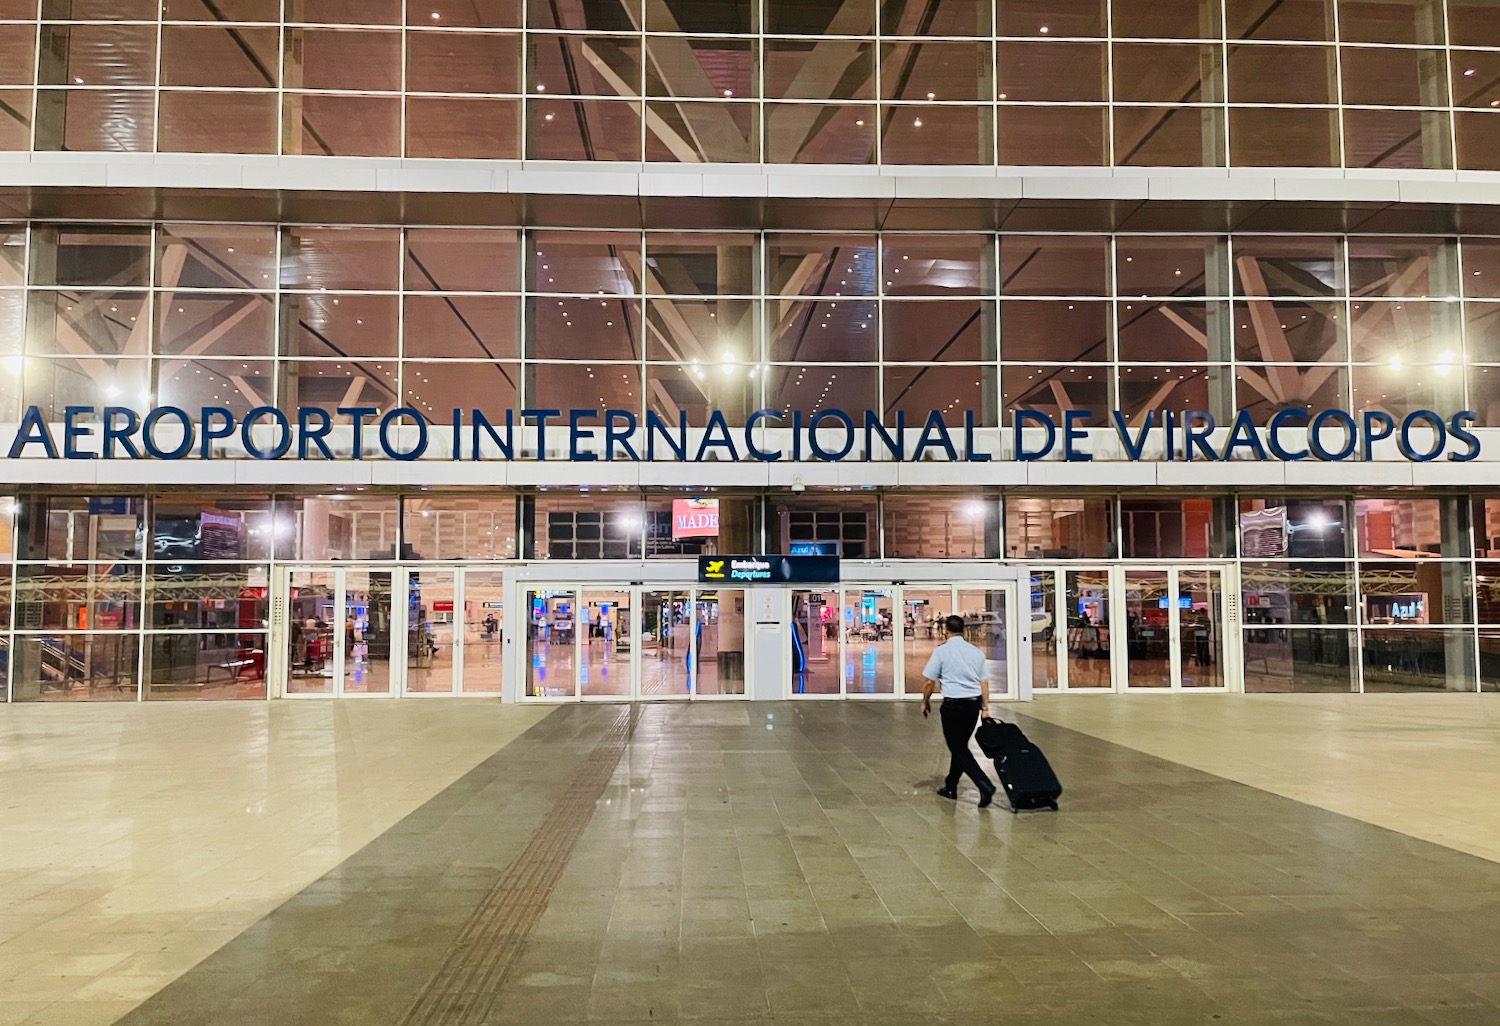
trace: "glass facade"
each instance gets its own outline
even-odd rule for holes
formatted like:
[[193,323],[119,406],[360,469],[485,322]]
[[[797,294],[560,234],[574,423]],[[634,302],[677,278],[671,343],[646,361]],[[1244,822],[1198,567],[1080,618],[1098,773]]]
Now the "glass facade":
[[1500,418],[1500,239],[1490,237],[927,233],[842,234],[216,224],[35,224],[0,229],[0,421],[33,404],[56,420],[68,406],[224,406],[240,417],[256,406],[413,408],[443,420],[453,407],[497,411],[594,405],[703,426],[716,408],[732,420],[760,407],[810,416],[829,404],[919,426],[929,410],[972,411],[978,427],[1008,424],[1004,411],[1029,406],[1060,419],[1066,409],[1119,410],[1135,427],[1149,409],[1203,409],[1225,420],[1245,408],[1261,423],[1278,409],[1337,407],[1403,416],[1414,409],[1473,409],[1482,427]]
[[260,0],[90,4],[79,0],[21,0],[0,7],[0,147],[13,150],[263,154],[330,156],[745,164],[1429,168],[1500,169],[1500,37],[1494,0],[1413,0],[1384,4],[1347,0],[1272,5],[1246,0],[1176,0],[1139,10],[1103,3],[876,2],[708,4],[687,0],[558,6],[539,2],[398,4]]
[[[1109,687],[1110,596],[1120,597],[1123,631],[1165,616],[1169,564],[1184,602],[1182,660],[1204,686],[1226,687],[1219,636],[1203,629],[1223,587],[1236,587],[1242,615],[1232,637],[1247,691],[1469,691],[1494,688],[1500,657],[1500,569],[1490,533],[1500,521],[1500,497],[1400,493],[1266,496],[1240,493],[1144,504],[1133,494],[1048,495],[1006,490],[719,491],[721,537],[664,544],[650,514],[682,495],[668,492],[339,492],[311,495],[155,491],[86,496],[26,491],[0,505],[6,548],[2,644],[11,701],[266,698],[269,646],[290,643],[295,651],[287,694],[389,692],[391,592],[403,579],[432,636],[426,661],[409,649],[408,693],[496,693],[504,667],[496,649],[503,571],[526,565],[519,552],[550,560],[676,560],[695,551],[836,552],[854,569],[860,560],[950,560],[958,578],[1001,550],[1032,567],[1037,687],[1056,686],[1054,640],[1063,642],[1070,691]],[[1140,672],[1166,672],[1164,655],[1143,641],[1127,647],[1129,686],[1142,686]],[[291,573],[291,638],[271,629],[272,580]],[[336,660],[335,609],[357,626],[362,650],[348,635],[340,689],[320,671]],[[452,636],[465,630],[464,659],[475,676],[454,675]],[[926,593],[906,588],[908,604]]]
[[[752,693],[754,592],[682,584],[695,557],[725,553],[836,555],[868,577],[782,594],[798,694],[901,695],[942,608],[963,611],[1004,657],[1009,572],[1030,577],[1035,686],[1065,690],[1399,691],[1500,689],[1500,507],[1477,464],[1389,459],[1196,465],[1118,448],[1160,411],[1205,411],[1225,427],[1243,410],[1258,427],[1285,411],[1344,410],[1354,417],[1473,410],[1475,429],[1500,428],[1500,219],[1483,190],[1500,170],[1500,0],[1004,0],[545,2],[541,0],[0,0],[0,149],[17,155],[0,225],[0,426],[35,406],[46,421],[100,432],[102,408],[255,411],[415,410],[439,436],[457,407],[483,463],[437,451],[365,474],[336,432],[337,462],[245,461],[231,439],[199,483],[154,461],[55,465],[0,488],[0,645],[9,700],[124,700],[409,693],[598,698]],[[931,410],[976,429],[996,461],[634,461],[569,465],[555,433],[546,459],[481,440],[477,418],[583,407],[700,428],[770,410],[768,435],[834,407],[917,435]],[[1005,461],[1019,408],[1098,432],[1098,463]],[[929,560],[952,578],[899,574]]]

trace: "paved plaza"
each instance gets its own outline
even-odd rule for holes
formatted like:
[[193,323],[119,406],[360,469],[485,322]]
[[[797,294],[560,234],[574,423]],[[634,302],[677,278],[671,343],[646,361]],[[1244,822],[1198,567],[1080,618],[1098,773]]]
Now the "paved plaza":
[[[1068,787],[1060,814],[1015,815],[933,796],[944,763],[935,724],[902,703],[571,705],[550,711],[474,702],[461,728],[450,704],[349,702],[218,711],[203,726],[252,717],[225,758],[233,789],[183,774],[175,843],[161,843],[171,793],[117,779],[119,835],[109,853],[179,851],[175,875],[129,881],[129,859],[63,883],[59,866],[25,864],[48,849],[34,824],[5,870],[0,1023],[40,1023],[519,1023],[1068,1024],[1480,1024],[1500,1021],[1500,864],[1052,724],[1024,712],[1014,716],[1045,748]],[[185,749],[194,709],[134,708],[113,738],[122,777],[147,776],[151,761]],[[173,967],[151,955],[180,948],[193,929],[167,923],[173,912],[222,929],[212,950],[184,952]],[[42,716],[8,729],[21,746],[76,731],[62,718]],[[1109,718],[1097,699],[1039,703],[1041,715]],[[24,766],[3,764],[17,785],[11,820],[35,808]],[[89,769],[103,800],[113,771],[104,760]],[[280,849],[269,880],[257,868],[258,851]],[[243,825],[245,801],[261,802],[259,827]],[[1194,716],[1192,699],[1162,707],[1169,717]],[[1201,702],[1210,730],[1223,729],[1224,712]],[[235,872],[264,905],[236,896]],[[244,766],[271,769],[259,786]]]

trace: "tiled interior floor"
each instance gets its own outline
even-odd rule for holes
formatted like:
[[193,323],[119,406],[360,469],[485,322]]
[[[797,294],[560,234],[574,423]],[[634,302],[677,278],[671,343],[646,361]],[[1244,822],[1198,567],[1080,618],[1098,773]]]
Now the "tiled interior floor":
[[[568,1023],[1023,1024],[1475,1024],[1500,1023],[1500,865],[1020,714],[1067,784],[1062,813],[1021,816],[941,801],[929,792],[945,763],[936,726],[907,704],[812,703],[767,705],[569,706],[558,709],[122,1019],[123,1023]],[[1350,697],[1343,707],[1310,714],[1340,719],[1373,750],[1391,747]],[[1181,717],[1233,718],[1231,701],[1200,698]],[[134,797],[134,816],[172,809],[172,794]],[[338,744],[322,786],[341,786]],[[1494,794],[1477,783],[1462,785],[1476,806]],[[74,1022],[53,1006],[28,1022]],[[1261,706],[1238,701],[1249,733]],[[1475,767],[1494,751],[1468,750]]]

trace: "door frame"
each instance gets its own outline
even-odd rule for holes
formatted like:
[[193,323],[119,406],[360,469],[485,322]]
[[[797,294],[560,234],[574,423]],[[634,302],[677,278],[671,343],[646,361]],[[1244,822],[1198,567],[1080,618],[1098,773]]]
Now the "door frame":
[[[946,589],[955,606],[960,591],[999,591],[1005,596],[1006,654],[1007,684],[1004,697],[991,696],[994,701],[1030,701],[1032,692],[1031,681],[1029,598],[1026,624],[1020,623],[1020,590],[1023,580],[1029,589],[1030,569],[995,566],[996,574],[970,579],[956,575],[952,566],[936,563],[891,568],[893,576],[871,579],[868,569],[847,577],[835,585],[786,585],[788,611],[792,608],[791,592],[820,591],[836,593],[838,602],[838,692],[825,694],[795,694],[794,689],[792,634],[798,627],[790,616],[781,646],[783,674],[782,695],[786,700],[807,701],[848,700],[867,701],[919,700],[923,688],[906,679],[904,612],[907,591],[931,592]],[[890,591],[893,605],[892,692],[872,694],[849,693],[846,669],[847,644],[844,614],[848,606],[848,594],[867,590]]]
[[[396,627],[400,621],[397,597],[405,599],[407,580],[406,568],[393,564],[341,563],[279,563],[273,569],[272,637],[274,641],[273,685],[268,692],[274,697],[326,700],[332,698],[371,699],[396,697],[404,694],[407,631]],[[388,689],[382,692],[344,692],[346,657],[342,634],[348,619],[348,581],[350,572],[371,574],[388,573],[391,577],[391,629]],[[292,692],[288,687],[292,668],[289,649],[291,637],[291,595],[293,574],[318,573],[331,575],[333,583],[334,642],[331,646],[333,688],[327,692]]]
[[[1111,644],[1114,692],[1136,694],[1223,694],[1234,690],[1231,658],[1231,635],[1238,640],[1237,624],[1232,631],[1228,619],[1231,588],[1236,586],[1230,576],[1230,564],[1213,561],[1156,561],[1117,564],[1111,570],[1111,589],[1119,601],[1111,601],[1111,635],[1124,640],[1125,646]],[[1163,687],[1130,684],[1129,678],[1128,631],[1125,606],[1126,574],[1133,571],[1167,573],[1169,664],[1169,686]],[[1183,570],[1219,572],[1218,607],[1216,621],[1219,626],[1219,661],[1222,684],[1214,687],[1184,687],[1182,674],[1181,611],[1179,603],[1170,599],[1180,594],[1179,575]]]
[[[749,590],[698,583],[696,560],[665,560],[640,561],[537,561],[503,567],[504,581],[503,639],[505,664],[508,669],[501,697],[507,702],[546,704],[627,702],[744,701],[751,696],[754,670]],[[575,614],[573,694],[558,696],[526,696],[525,686],[528,652],[529,608],[526,602],[527,591],[569,591],[577,608],[583,594],[590,591],[615,591],[629,594],[631,643],[629,660],[630,688],[625,695],[583,695],[579,679],[585,639]],[[699,694],[697,669],[700,640],[696,630],[689,630],[689,690],[687,694],[642,695],[642,646],[638,643],[644,620],[643,595],[657,592],[687,595],[690,619],[695,626],[700,595],[707,593],[721,594],[732,590],[746,595],[744,616],[744,687],[741,694]]]
[[[1130,693],[1135,694],[1219,694],[1242,691],[1238,611],[1239,585],[1235,562],[1224,560],[1153,560],[1121,562],[1046,562],[1027,569],[1029,594],[1031,575],[1051,575],[1053,591],[1053,655],[1057,669],[1057,687],[1045,689],[1046,693],[1076,695]],[[1126,572],[1137,570],[1168,572],[1168,591],[1174,588],[1181,571],[1218,571],[1220,578],[1218,621],[1220,626],[1219,649],[1223,685],[1215,687],[1182,687],[1180,610],[1170,605],[1169,624],[1171,633],[1172,685],[1168,687],[1133,686],[1129,682],[1127,623],[1124,597]],[[1110,639],[1110,687],[1071,687],[1066,623],[1070,610],[1063,607],[1069,572],[1094,572],[1106,575]]]

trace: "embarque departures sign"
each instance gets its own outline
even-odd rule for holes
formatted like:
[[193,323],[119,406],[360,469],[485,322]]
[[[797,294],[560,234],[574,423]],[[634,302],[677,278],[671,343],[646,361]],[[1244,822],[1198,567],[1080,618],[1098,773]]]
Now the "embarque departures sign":
[[998,458],[983,442],[1004,430],[1011,432],[1010,460],[1092,462],[1091,437],[1100,430],[1117,436],[1125,461],[1270,460],[1370,461],[1380,445],[1411,462],[1476,460],[1482,451],[1473,410],[1444,415],[1423,408],[1399,417],[1380,411],[1281,409],[1258,420],[1243,408],[1226,424],[1203,410],[1150,410],[1130,415],[1115,409],[1099,419],[1092,410],[1062,410],[1060,418],[1035,408],[1013,408],[1008,429],[978,426],[973,411],[963,411],[959,420],[934,409],[920,422],[828,407],[809,414],[762,409],[733,421],[714,409],[703,424],[689,425],[686,411],[674,419],[616,409],[506,409],[502,414],[455,407],[445,424],[404,406],[383,412],[373,407],[299,407],[292,414],[265,405],[238,416],[228,408],[159,406],[142,413],[127,407],[67,406],[60,422],[27,407],[6,453],[7,458],[164,460],[237,458],[234,447],[255,460],[359,460],[369,457],[408,462],[422,459],[717,462],[945,461],[983,463]]

